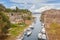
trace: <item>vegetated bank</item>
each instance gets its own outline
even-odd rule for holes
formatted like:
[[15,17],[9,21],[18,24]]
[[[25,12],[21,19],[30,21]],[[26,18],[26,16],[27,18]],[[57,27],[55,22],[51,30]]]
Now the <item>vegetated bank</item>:
[[42,21],[45,25],[46,31],[48,38],[48,40],[60,40],[60,31],[59,33],[60,29],[60,10],[54,9],[49,9],[51,10],[47,10],[43,12],[42,13],[41,19]]
[[[24,29],[28,27],[32,22],[33,17],[32,16],[32,12],[28,11],[30,10],[24,9],[19,9],[17,6],[16,9],[14,9],[6,8],[4,5],[0,4],[0,40],[15,40],[15,39],[18,35],[23,33]],[[7,36],[6,37],[6,35],[7,35]],[[4,37],[4,38],[3,39],[3,37]]]

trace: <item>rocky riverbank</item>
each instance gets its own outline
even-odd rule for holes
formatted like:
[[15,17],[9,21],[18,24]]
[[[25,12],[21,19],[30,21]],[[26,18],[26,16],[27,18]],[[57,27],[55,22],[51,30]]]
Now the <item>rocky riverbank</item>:
[[48,40],[60,40],[60,31],[59,33],[60,29],[60,10],[52,9],[50,10],[49,10],[42,12],[41,19],[41,21],[45,24],[46,32],[47,32]]

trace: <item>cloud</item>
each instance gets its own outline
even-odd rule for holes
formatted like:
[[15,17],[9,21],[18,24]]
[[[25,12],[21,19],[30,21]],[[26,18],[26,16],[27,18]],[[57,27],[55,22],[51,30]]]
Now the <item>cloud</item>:
[[56,0],[10,0],[10,2],[21,3],[28,4],[29,3],[33,4],[42,3],[52,2],[56,2]]
[[34,11],[32,10],[36,8],[35,7],[37,6],[33,5],[29,8],[30,11]]
[[35,12],[42,12],[46,10],[49,10],[55,7],[53,6],[45,6],[43,7],[42,7],[38,9],[35,10]]
[[26,0],[10,0],[10,2],[20,3],[21,5],[21,3],[26,4],[31,3],[29,4],[34,4],[44,2],[49,1],[47,0],[43,1],[45,0],[28,0],[30,1]]
[[35,5],[31,5],[33,6],[29,9],[34,9],[35,7]]
[[4,4],[4,2],[0,0],[0,4]]
[[[52,7],[53,9],[53,7],[57,9],[60,9],[60,4],[59,0],[9,0],[10,3],[7,4],[8,1],[4,1],[4,4],[5,2],[6,6],[11,8],[11,9],[15,9],[16,6],[20,7],[18,8],[28,9],[32,11],[33,12],[38,11],[38,13],[41,9],[41,11],[46,9],[47,8],[48,9]],[[17,6],[12,5],[15,4]],[[0,2],[1,2],[1,1],[0,0]],[[57,4],[57,2],[58,2],[58,3]],[[10,5],[9,6],[9,4],[10,4]],[[11,6],[12,7],[10,7],[10,6]]]
[[0,2],[0,4],[3,4],[5,2]]
[[16,9],[16,6],[11,6],[10,9]]
[[[40,8],[32,10],[34,12],[42,12],[46,10],[55,9],[60,9],[60,3],[52,4],[48,4],[44,3],[46,4],[42,3],[40,6]],[[36,8],[36,5],[35,6]]]

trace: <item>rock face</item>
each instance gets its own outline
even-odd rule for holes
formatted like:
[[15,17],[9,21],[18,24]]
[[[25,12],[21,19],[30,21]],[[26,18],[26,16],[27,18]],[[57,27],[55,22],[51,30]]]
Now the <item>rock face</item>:
[[44,24],[45,22],[45,26],[48,37],[48,40],[60,40],[60,31],[59,33],[60,29],[60,10],[52,9],[50,10],[49,10],[42,12],[42,14],[41,19]]
[[[56,10],[52,9],[50,10],[44,11],[42,15],[44,15],[41,17],[45,20],[43,21],[49,23],[51,22],[55,22],[54,21],[58,23],[60,23],[60,10]],[[43,16],[44,16],[44,17],[43,18]]]
[[21,23],[23,22],[22,15],[19,15],[19,13],[13,13],[13,16],[10,12],[10,14],[8,14],[10,22],[14,24],[18,23],[16,24]]

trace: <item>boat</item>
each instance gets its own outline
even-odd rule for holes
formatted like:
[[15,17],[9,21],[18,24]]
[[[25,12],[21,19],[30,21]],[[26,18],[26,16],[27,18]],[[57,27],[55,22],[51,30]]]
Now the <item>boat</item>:
[[44,26],[46,24],[42,23],[41,26]]
[[31,35],[32,33],[33,32],[29,31],[27,32],[27,36]]
[[42,34],[42,40],[46,40],[46,34]]
[[38,36],[38,40],[41,40],[42,34],[43,33],[39,33]]
[[43,28],[44,28],[44,26],[40,26]]
[[32,34],[30,33],[31,29],[29,28],[28,28],[24,30],[24,34],[25,36],[29,34]]
[[44,29],[43,27],[41,32],[44,34],[47,33],[45,31],[45,27]]
[[32,29],[28,28],[27,27],[26,31],[30,31]]
[[33,26],[28,26],[32,29],[35,27]]
[[32,34],[32,32],[30,28],[28,28],[26,33],[27,35],[28,36]]

